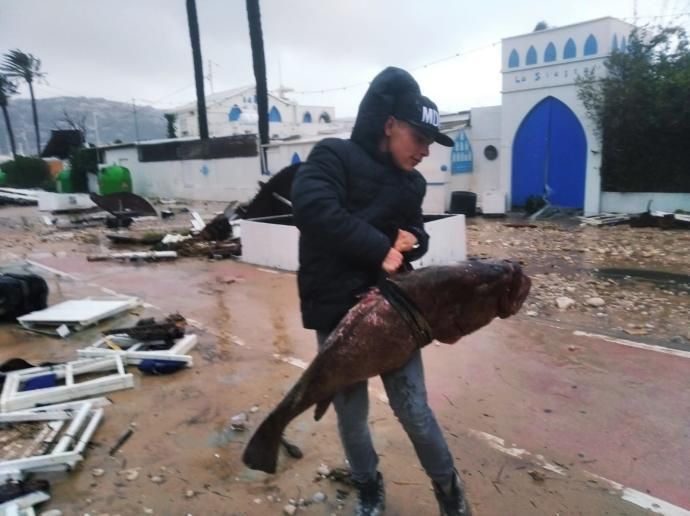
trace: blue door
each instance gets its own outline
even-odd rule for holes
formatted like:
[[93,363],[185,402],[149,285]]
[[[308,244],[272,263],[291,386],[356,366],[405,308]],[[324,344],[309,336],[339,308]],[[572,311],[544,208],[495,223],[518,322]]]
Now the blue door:
[[575,115],[564,103],[553,97],[547,97],[536,105],[527,115],[518,129],[513,145],[512,181],[511,204],[522,207],[529,196],[546,196],[551,204],[563,207],[580,208],[584,207],[584,199],[587,150],[585,134],[581,124]]

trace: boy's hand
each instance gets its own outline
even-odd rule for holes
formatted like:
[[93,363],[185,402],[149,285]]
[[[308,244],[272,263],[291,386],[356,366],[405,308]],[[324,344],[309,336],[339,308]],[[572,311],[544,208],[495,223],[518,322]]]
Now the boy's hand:
[[399,269],[403,262],[403,257],[401,253],[397,250],[395,248],[391,248],[382,263],[382,269],[389,274],[393,274]]
[[394,249],[401,253],[409,251],[415,248],[418,244],[417,239],[414,234],[404,230],[399,229],[395,244],[394,245]]

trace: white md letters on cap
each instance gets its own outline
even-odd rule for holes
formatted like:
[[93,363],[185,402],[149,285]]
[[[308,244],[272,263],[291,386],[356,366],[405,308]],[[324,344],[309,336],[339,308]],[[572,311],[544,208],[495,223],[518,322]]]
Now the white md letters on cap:
[[439,127],[439,115],[437,111],[433,109],[429,108],[425,106],[422,106],[422,122]]

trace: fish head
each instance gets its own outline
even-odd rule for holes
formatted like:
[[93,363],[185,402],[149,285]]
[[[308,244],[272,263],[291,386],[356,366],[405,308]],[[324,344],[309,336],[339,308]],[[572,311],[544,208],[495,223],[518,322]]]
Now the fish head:
[[498,298],[498,302],[497,313],[500,318],[506,318],[517,313],[521,308],[529,293],[531,288],[531,280],[523,271],[521,266],[517,263],[506,260],[503,264],[506,270],[506,286],[502,294]]
[[515,314],[519,311],[530,291],[531,281],[519,264],[508,260],[494,261],[470,260],[456,266],[439,267],[436,273],[439,278],[432,303],[426,312],[429,316],[434,338],[445,343],[452,343],[486,325],[496,317],[505,318]]

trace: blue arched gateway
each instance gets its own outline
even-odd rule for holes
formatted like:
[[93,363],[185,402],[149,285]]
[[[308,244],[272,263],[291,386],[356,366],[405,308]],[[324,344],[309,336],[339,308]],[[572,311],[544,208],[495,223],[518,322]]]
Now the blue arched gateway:
[[582,208],[584,204],[587,152],[586,138],[582,125],[574,113],[561,101],[553,97],[547,97],[538,103],[525,117],[517,131],[513,144],[512,155],[512,186],[511,197],[513,206],[523,206],[528,197],[533,196],[541,197],[546,193],[551,204],[564,207]]

